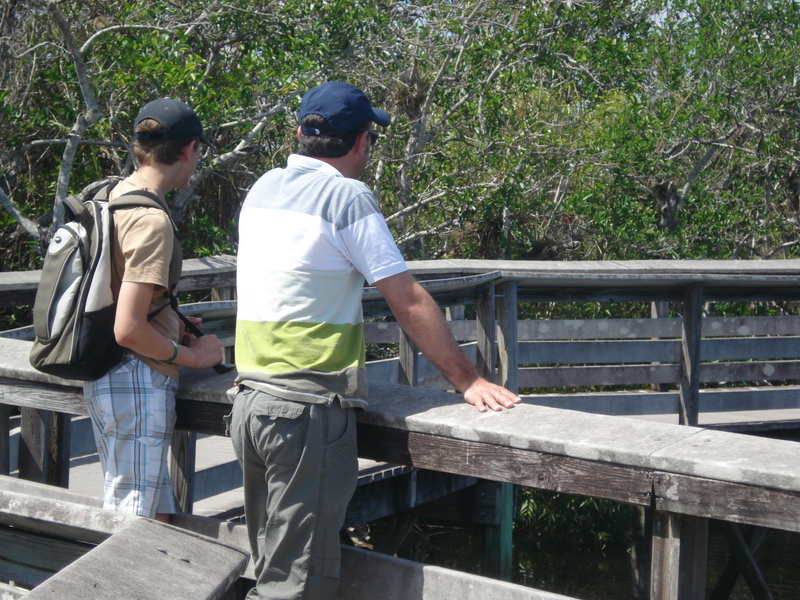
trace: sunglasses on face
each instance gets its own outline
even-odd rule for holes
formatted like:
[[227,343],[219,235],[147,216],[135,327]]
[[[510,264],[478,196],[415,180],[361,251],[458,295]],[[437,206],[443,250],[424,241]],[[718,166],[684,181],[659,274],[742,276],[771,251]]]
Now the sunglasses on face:
[[376,131],[372,130],[368,130],[367,133],[369,134],[370,140],[372,146],[376,145],[378,142],[380,137],[380,133]]

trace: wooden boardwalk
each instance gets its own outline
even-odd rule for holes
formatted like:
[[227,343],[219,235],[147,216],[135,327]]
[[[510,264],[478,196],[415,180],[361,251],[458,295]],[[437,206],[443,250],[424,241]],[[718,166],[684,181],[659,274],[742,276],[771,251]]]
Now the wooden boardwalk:
[[[581,390],[526,394],[526,404],[500,414],[479,414],[452,394],[392,323],[374,322],[366,329],[372,343],[400,343],[400,359],[371,366],[370,409],[359,415],[359,449],[362,457],[409,467],[618,501],[651,511],[654,518],[649,594],[654,599],[700,598],[705,585],[705,548],[708,518],[725,520],[736,538],[738,523],[800,532],[800,445],[789,442],[708,429],[712,425],[731,429],[798,428],[800,357],[798,317],[713,318],[705,315],[706,303],[800,300],[800,261],[706,262],[657,261],[612,263],[499,263],[492,261],[436,261],[411,265],[437,299],[449,307],[476,304],[476,319],[450,324],[483,373],[510,387],[560,387],[572,380],[579,387],[635,382],[638,388],[598,392]],[[0,404],[60,414],[82,414],[82,399],[69,383],[45,377],[29,368],[25,340],[0,339]],[[221,416],[230,410],[225,393],[233,380],[210,371],[185,373],[178,399],[180,431],[223,435]],[[602,320],[518,320],[516,307],[521,302],[673,302],[673,314],[666,318]],[[758,598],[769,594],[743,541],[740,566]],[[387,310],[375,290],[365,289],[364,305],[367,315],[383,315]],[[214,284],[231,285],[230,260],[223,258]],[[177,452],[190,477],[192,446]],[[190,285],[202,286],[202,276],[193,274]],[[628,417],[595,414],[604,410]],[[398,380],[424,387],[398,386]],[[672,422],[643,422],[644,417]]]

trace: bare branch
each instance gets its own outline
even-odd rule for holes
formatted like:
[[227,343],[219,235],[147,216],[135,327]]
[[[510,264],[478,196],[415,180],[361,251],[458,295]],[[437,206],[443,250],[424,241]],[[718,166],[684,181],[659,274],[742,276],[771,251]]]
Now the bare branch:
[[103,28],[97,31],[89,37],[79,49],[80,54],[83,55],[87,52],[95,41],[99,38],[107,34],[121,31],[138,30],[146,30],[169,33],[174,33],[174,28],[170,28],[151,25],[133,25],[116,25]]
[[59,171],[54,202],[54,226],[56,227],[63,221],[64,215],[63,200],[67,195],[72,166],[81,140],[89,128],[102,115],[91,87],[82,53],[78,47],[67,21],[57,7],[57,0],[48,0],[47,5],[48,10],[62,33],[66,46],[72,57],[76,72],[80,89],[86,108],[85,112],[79,115],[72,128],[62,156],[62,161]]
[[29,235],[35,239],[40,240],[42,239],[43,235],[41,230],[36,223],[27,218],[18,208],[0,187],[0,204],[16,220]]

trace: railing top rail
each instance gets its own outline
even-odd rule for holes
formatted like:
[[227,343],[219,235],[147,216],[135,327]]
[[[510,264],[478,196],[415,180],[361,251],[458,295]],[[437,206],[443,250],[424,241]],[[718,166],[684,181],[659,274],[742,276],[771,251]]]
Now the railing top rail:
[[[371,383],[369,410],[359,415],[360,422],[403,431],[428,434],[451,440],[489,444],[499,452],[510,450],[531,451],[741,484],[761,486],[800,493],[800,444],[691,427],[649,422],[523,404],[509,411],[480,413],[464,403],[460,395],[399,385]],[[217,375],[211,368],[201,371],[184,371],[178,398],[221,404],[229,403],[225,393],[231,386],[235,374]],[[27,359],[30,342],[0,338],[0,377],[18,381],[71,384],[39,373],[30,366]],[[492,478],[492,462],[486,461],[486,478]],[[9,401],[0,394],[0,403]]]
[[[474,298],[475,290],[491,282],[516,281],[520,289],[521,299],[542,299],[563,300],[578,299],[613,300],[670,299],[679,297],[686,285],[701,284],[706,286],[705,296],[710,300],[731,299],[800,299],[800,259],[757,260],[674,260],[610,261],[520,261],[447,259],[430,261],[409,261],[410,270],[422,281],[437,280],[428,284],[433,294],[448,301],[469,300]],[[236,256],[223,255],[185,260],[179,291],[186,291],[235,285]],[[40,276],[39,270],[0,273],[0,307],[31,304]],[[365,302],[376,302],[377,291],[366,287]]]

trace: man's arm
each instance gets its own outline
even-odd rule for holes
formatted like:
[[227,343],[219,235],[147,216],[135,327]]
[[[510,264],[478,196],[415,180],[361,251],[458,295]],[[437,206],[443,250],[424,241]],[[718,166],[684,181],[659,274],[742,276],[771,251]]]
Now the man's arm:
[[450,332],[437,304],[408,271],[382,279],[374,284],[387,301],[395,317],[403,329],[412,339],[427,358],[435,365],[464,397],[466,401],[482,412],[489,408],[496,411],[512,407],[521,401],[519,397],[502,387],[494,384],[479,376],[475,368],[461,350]]

